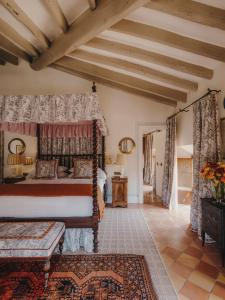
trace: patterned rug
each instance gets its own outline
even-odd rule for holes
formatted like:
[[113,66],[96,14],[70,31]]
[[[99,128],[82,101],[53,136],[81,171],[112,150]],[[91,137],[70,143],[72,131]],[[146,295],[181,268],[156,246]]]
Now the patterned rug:
[[144,256],[136,255],[107,254],[105,255],[82,255],[54,256],[51,260],[51,268],[48,288],[44,290],[44,275],[42,271],[43,264],[40,262],[36,263],[26,262],[0,263],[0,299],[4,300],[13,299],[27,300],[30,299],[45,300],[49,299],[72,300],[126,300],[146,300],[157,299],[155,292],[154,292]]

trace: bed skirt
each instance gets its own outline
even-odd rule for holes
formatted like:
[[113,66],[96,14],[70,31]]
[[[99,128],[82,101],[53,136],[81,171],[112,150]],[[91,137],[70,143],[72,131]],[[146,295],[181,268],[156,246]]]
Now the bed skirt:
[[65,232],[65,237],[63,247],[63,252],[69,251],[72,252],[83,250],[87,252],[93,252],[93,230],[90,228],[80,228],[82,229],[76,228],[67,228]]

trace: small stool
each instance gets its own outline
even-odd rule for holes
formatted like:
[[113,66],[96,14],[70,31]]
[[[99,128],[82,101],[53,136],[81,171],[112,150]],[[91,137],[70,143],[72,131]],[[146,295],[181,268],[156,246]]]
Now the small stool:
[[0,222],[0,261],[17,261],[21,260],[36,261],[44,261],[45,287],[46,289],[48,285],[49,272],[50,268],[50,260],[57,246],[59,245],[60,254],[62,254],[64,237],[65,227],[64,223],[60,222]]

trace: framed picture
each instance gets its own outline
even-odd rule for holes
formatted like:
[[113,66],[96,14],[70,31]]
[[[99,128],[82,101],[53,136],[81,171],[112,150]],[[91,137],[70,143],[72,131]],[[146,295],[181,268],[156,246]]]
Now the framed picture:
[[225,118],[221,118],[220,122],[221,130],[221,136],[222,142],[221,140],[222,144],[222,158],[225,159]]

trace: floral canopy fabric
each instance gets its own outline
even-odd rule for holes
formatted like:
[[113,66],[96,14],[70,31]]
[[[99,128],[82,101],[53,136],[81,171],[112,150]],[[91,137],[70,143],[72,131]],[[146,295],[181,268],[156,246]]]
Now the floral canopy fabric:
[[35,96],[31,95],[13,96],[0,96],[0,122],[8,122],[17,123],[22,122],[45,123],[75,122],[98,119],[98,126],[103,135],[107,135],[107,129],[100,107],[99,98],[96,93],[82,93],[80,94],[50,95],[41,95]]

